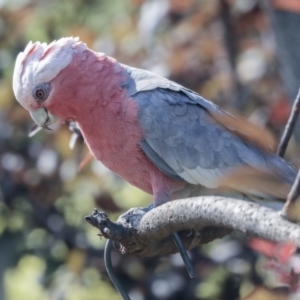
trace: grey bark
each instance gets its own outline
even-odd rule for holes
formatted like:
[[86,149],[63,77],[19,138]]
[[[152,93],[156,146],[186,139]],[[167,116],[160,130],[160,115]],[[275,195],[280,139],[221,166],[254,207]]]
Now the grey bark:
[[96,210],[90,215],[86,217],[87,222],[100,229],[101,235],[114,241],[119,244],[119,249],[122,253],[145,257],[168,254],[178,252],[170,236],[172,232],[179,232],[184,245],[188,250],[198,245],[203,244],[218,238],[221,238],[234,230],[242,232],[249,236],[254,236],[280,243],[287,242],[294,242],[299,248],[300,244],[300,226],[284,219],[279,212],[252,202],[217,196],[206,196],[172,201],[148,211],[140,208],[135,208],[124,214],[115,223],[110,221],[106,214]]

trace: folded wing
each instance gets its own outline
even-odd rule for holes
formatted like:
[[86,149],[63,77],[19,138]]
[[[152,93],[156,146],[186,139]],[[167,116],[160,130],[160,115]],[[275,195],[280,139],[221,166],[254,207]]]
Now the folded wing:
[[226,113],[222,109],[191,91],[173,82],[146,71],[132,68],[126,68],[130,75],[130,80],[124,84],[128,90],[129,95],[137,101],[140,108],[139,117],[145,133],[145,137],[141,144],[142,149],[153,163],[163,172],[171,177],[187,181],[192,184],[200,184],[209,188],[216,188],[224,176],[235,169],[247,166],[253,168],[277,173],[286,181],[292,183],[296,175],[296,171],[278,156],[266,151],[247,141],[242,139],[229,129],[218,123],[214,117]]

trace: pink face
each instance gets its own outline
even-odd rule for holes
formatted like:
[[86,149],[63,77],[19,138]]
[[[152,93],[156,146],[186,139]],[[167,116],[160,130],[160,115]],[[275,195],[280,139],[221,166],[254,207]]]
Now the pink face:
[[79,38],[70,38],[63,38],[48,45],[45,43],[29,43],[23,52],[20,53],[17,58],[13,78],[13,88],[15,96],[21,105],[29,111],[32,118],[40,127],[44,127],[55,122],[57,118],[51,113],[51,104],[59,98],[55,93],[55,79],[72,61],[74,54],[82,52],[87,49],[86,45],[79,41]]

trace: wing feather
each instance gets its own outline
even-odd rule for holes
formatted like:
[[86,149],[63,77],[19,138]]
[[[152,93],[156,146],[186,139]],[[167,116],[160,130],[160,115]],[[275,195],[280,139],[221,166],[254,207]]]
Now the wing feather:
[[217,121],[219,114],[228,114],[219,107],[195,93],[173,82],[149,72],[124,66],[129,75],[128,80],[123,84],[127,89],[129,96],[135,99],[139,105],[139,118],[144,130],[145,136],[141,146],[143,150],[152,162],[165,173],[175,178],[180,178],[192,184],[199,184],[211,188],[218,188],[218,182],[233,170],[244,166],[248,166],[259,169],[273,168],[276,172],[284,175],[285,179],[292,182],[296,175],[296,171],[283,160],[275,155],[265,151],[236,135]]

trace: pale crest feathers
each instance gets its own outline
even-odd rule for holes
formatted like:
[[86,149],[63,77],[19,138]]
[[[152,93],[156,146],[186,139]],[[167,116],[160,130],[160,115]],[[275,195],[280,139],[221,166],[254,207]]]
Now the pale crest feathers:
[[45,43],[35,42],[36,43],[29,42],[24,51],[19,54],[16,60],[15,68],[13,78],[13,90],[18,101],[22,104],[22,100],[29,99],[33,87],[38,83],[49,82],[55,78],[61,70],[68,66],[72,59],[73,53],[83,52],[87,48],[86,44],[79,41],[79,38],[70,37],[66,38],[62,38],[49,44]]

